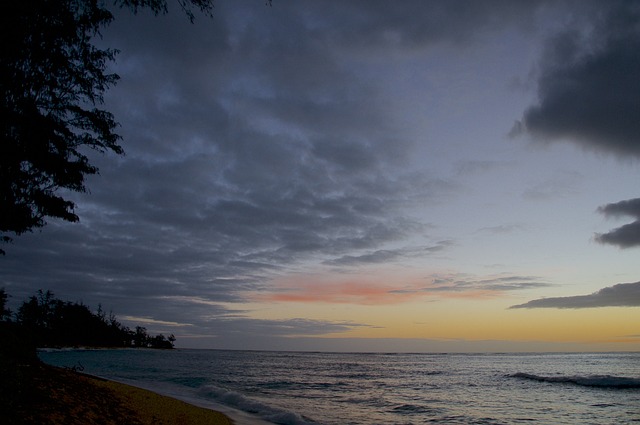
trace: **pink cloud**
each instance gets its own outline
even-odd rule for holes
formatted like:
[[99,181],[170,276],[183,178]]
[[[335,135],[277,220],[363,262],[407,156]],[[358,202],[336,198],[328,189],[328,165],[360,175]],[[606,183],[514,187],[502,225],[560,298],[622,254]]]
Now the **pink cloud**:
[[[507,291],[502,288],[486,287],[479,285],[462,286],[459,279],[443,279],[443,275],[420,276],[422,277],[396,275],[392,277],[388,277],[383,274],[373,274],[365,276],[351,276],[344,280],[339,276],[298,276],[281,279],[275,282],[275,291],[267,294],[256,295],[255,301],[314,303],[350,304],[369,305],[382,305],[397,304],[425,298],[438,299],[467,298],[476,299],[494,298],[505,295]],[[442,282],[447,281],[455,282],[450,285]]]
[[393,287],[369,282],[345,281],[347,282],[321,283],[305,283],[296,287],[286,287],[277,292],[268,295],[268,299],[273,301],[290,302],[314,302],[358,304],[372,305],[401,303],[415,297],[416,293],[393,293]]

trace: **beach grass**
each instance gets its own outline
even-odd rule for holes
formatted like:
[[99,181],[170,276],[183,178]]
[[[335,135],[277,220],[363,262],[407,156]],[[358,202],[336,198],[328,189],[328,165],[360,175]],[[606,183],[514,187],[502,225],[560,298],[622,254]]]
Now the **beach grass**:
[[12,363],[0,366],[0,423],[4,424],[99,425],[184,425],[193,424],[229,425],[234,423],[226,416],[215,411],[191,405],[187,403],[142,389],[69,370],[46,365],[39,362]]

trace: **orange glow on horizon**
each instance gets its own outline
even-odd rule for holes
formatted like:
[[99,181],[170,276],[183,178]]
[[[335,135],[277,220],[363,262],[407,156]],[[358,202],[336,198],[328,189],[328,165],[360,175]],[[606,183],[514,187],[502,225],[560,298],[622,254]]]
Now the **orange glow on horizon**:
[[[302,288],[299,292],[270,294],[254,306],[260,308],[253,317],[274,320],[284,320],[300,317],[321,321],[355,324],[350,330],[313,335],[317,337],[346,338],[372,338],[478,341],[510,341],[514,343],[557,343],[618,345],[620,349],[640,344],[640,332],[637,319],[638,309],[618,307],[587,309],[507,309],[514,303],[511,299],[478,293],[474,298],[454,298],[460,294],[437,294],[438,299],[425,292],[418,295],[405,293],[393,294],[397,296],[393,303],[389,301],[389,286],[366,288],[361,283],[354,280],[355,285],[338,285],[327,290],[328,294],[321,293],[323,286],[318,285]],[[339,297],[343,302],[335,302]],[[338,287],[342,292],[335,292]]]
[[504,290],[505,285],[491,285],[492,282],[509,281],[504,275],[486,276],[472,276],[460,274],[412,274],[403,269],[396,273],[371,271],[366,274],[302,274],[290,276],[274,281],[270,292],[253,293],[246,308],[251,318],[279,321],[301,318],[317,321],[320,328],[323,322],[342,325],[337,332],[335,326],[327,326],[327,333],[315,332],[305,336],[317,338],[392,339],[400,345],[402,340],[423,340],[480,342],[489,348],[494,341],[499,345],[505,342],[528,347],[565,347],[560,344],[574,344],[575,349],[602,348],[627,351],[640,345],[640,332],[637,308],[616,307],[573,309],[537,308],[508,309],[513,305],[541,296],[540,289]]

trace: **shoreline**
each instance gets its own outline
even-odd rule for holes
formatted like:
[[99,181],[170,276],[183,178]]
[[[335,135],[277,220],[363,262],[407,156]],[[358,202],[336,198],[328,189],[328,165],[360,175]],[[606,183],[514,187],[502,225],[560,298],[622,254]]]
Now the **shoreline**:
[[[76,366],[69,367],[65,365],[45,362],[40,359],[40,353],[56,352],[111,351],[158,351],[157,349],[145,348],[123,348],[101,347],[85,347],[45,348],[37,348],[38,361],[43,365],[55,368],[59,371],[70,372],[76,372],[77,376],[91,377],[101,381],[108,381],[144,390],[189,404],[196,407],[214,411],[223,414],[236,425],[273,425],[273,423],[260,417],[258,413],[251,413],[236,407],[226,405],[206,397],[200,397],[195,389],[189,388],[177,388],[153,382],[139,381],[115,378],[98,374],[85,372],[82,364],[78,361]],[[168,351],[177,351],[180,349],[173,349]]]
[[94,375],[82,373],[85,376],[91,376],[97,379],[136,388],[157,394],[161,396],[180,401],[190,405],[220,413],[226,416],[232,421],[234,425],[274,425],[273,423],[263,419],[256,415],[239,409],[221,404],[215,401],[188,395],[183,392],[177,392],[152,385],[147,385],[129,381],[121,381]]
[[10,372],[8,378],[2,384],[2,401],[0,407],[0,417],[5,424],[30,424],[39,423],[73,425],[120,425],[124,424],[141,425],[172,425],[176,424],[187,425],[211,424],[216,425],[240,425],[224,413],[205,407],[200,406],[146,389],[94,376],[39,363],[19,365]]

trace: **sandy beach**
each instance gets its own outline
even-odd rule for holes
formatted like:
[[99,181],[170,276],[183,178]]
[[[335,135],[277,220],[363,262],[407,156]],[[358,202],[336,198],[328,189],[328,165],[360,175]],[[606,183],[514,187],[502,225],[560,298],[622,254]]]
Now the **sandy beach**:
[[18,365],[10,370],[4,370],[1,387],[0,420],[3,424],[16,424],[113,425],[131,424],[136,425],[158,424],[163,425],[198,425],[203,424],[226,425],[235,423],[224,414],[212,410],[196,406],[146,390],[72,371],[39,364]]

